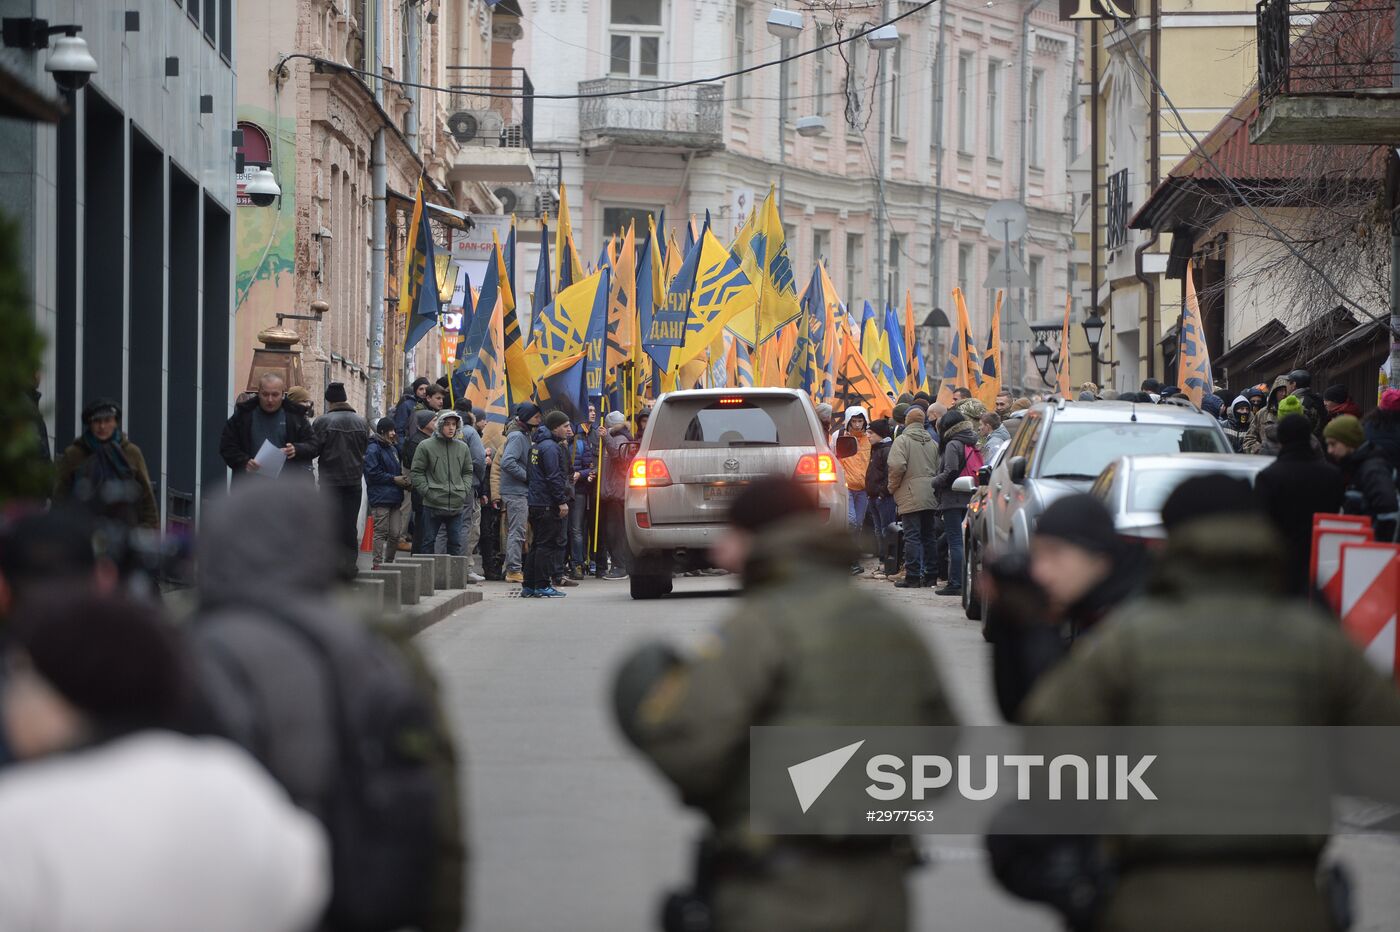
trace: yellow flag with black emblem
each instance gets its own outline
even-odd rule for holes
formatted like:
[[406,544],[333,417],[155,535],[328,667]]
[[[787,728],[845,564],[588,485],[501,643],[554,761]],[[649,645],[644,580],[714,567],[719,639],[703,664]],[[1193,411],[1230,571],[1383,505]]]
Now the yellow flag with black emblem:
[[704,353],[736,315],[752,310],[757,299],[753,283],[744,272],[738,260],[707,227],[702,232],[699,261],[691,302],[690,315],[686,324],[684,342],[672,361],[672,367],[678,369]]

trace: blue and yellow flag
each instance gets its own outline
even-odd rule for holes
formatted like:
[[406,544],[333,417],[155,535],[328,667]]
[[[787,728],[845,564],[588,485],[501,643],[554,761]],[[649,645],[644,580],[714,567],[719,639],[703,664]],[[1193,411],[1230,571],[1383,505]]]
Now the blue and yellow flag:
[[551,303],[541,308],[535,342],[526,351],[532,374],[537,382],[562,357],[586,351],[591,320],[605,272],[597,272],[573,285],[559,290]]
[[702,249],[698,243],[687,254],[679,270],[664,293],[663,301],[655,304],[643,332],[643,348],[665,374],[673,374],[678,370],[677,351],[686,341],[694,293],[697,286]]
[[752,224],[746,224],[736,239],[736,253],[742,262],[745,273],[757,286],[758,302],[751,321],[740,321],[730,328],[738,335],[756,345],[766,341],[798,317],[802,311],[774,191],[771,187]]
[[952,293],[953,300],[957,313],[957,325],[950,344],[937,399],[938,403],[950,406],[953,402],[953,389],[966,386],[975,393],[980,380],[980,372],[973,361],[974,345],[967,308],[961,289],[955,288]]
[[733,345],[733,367],[730,377],[730,384],[734,387],[754,387],[754,375],[752,359],[747,345],[740,339],[735,339]]
[[540,381],[544,388],[542,396],[564,411],[576,422],[586,416],[587,406],[586,375],[587,353],[581,352],[562,356],[553,362],[542,374]]
[[[1178,380],[1184,394],[1199,408],[1205,394],[1213,391],[1213,375],[1193,275],[1188,267],[1186,277],[1186,305],[1182,315],[1180,330]],[[1062,352],[1068,357],[1068,336],[1062,336]]]
[[870,302],[866,300],[862,314],[860,351],[862,356],[884,390],[889,390],[892,367],[890,359],[890,350],[882,318],[876,312]]
[[496,260],[496,248],[494,244],[492,255],[486,265],[485,277],[476,299],[472,324],[457,345],[456,358],[465,379],[478,363],[478,356],[487,339],[494,311],[500,300],[499,277],[500,264]]
[[1003,291],[997,290],[995,302],[986,348],[981,361],[981,384],[976,394],[979,400],[990,409],[994,408],[996,395],[1002,390],[1000,320],[1003,303]]
[[632,359],[637,325],[637,279],[635,233],[634,224],[630,224],[620,248],[616,253],[611,264],[610,289],[607,316],[607,342],[606,367],[610,372]]
[[482,437],[489,445],[504,433],[509,411],[504,348],[503,324],[504,308],[499,299],[489,313],[484,308],[479,317],[487,320],[486,337],[479,350],[479,358],[469,371],[464,394],[472,403]]
[[893,308],[887,304],[885,308],[885,317],[884,321],[888,353],[890,364],[890,388],[895,391],[906,383],[908,375],[907,351],[900,322]]
[[556,262],[555,279],[559,292],[584,279],[584,271],[574,241],[565,185],[560,184],[560,204],[555,243],[555,254]]
[[[441,302],[436,283],[436,264],[435,247],[425,204],[423,179],[420,177],[409,228],[409,234],[399,296],[399,315],[405,319],[406,329],[404,351],[412,350],[439,321]],[[433,269],[434,273],[429,277],[428,269]]]
[[697,247],[699,262],[689,317],[686,325],[684,342],[674,357],[674,366],[683,366],[704,353],[719,336],[727,323],[738,315],[752,309],[757,297],[752,283],[744,273],[737,258],[724,246],[707,226],[702,232]]
[[611,267],[604,267],[597,273],[601,278],[594,295],[594,302],[585,331],[586,361],[585,372],[588,397],[601,396],[605,389],[605,377],[606,345],[612,271]]
[[553,300],[553,290],[551,282],[548,229],[546,220],[542,217],[541,223],[540,250],[531,302],[532,325],[529,342],[533,344],[535,336],[533,321],[538,317],[539,311]]
[[[497,246],[496,254],[501,295],[507,312],[513,312],[517,306],[514,294],[514,283],[516,236],[515,220],[512,215],[511,226],[505,244]],[[496,242],[496,234],[493,229],[493,242]]]

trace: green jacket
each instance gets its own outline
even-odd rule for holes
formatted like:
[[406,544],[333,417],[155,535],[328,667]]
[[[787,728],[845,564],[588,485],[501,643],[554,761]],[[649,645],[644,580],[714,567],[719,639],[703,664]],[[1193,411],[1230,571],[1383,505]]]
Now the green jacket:
[[441,433],[442,418],[439,418],[432,436],[419,443],[414,455],[411,471],[412,488],[421,496],[425,508],[436,513],[460,512],[466,505],[471,494],[473,479],[472,459],[470,449],[464,441],[444,438]]
[[833,534],[823,522],[802,518],[780,523],[757,537],[745,573],[745,593],[739,609],[721,626],[707,648],[658,679],[634,709],[620,711],[630,737],[680,791],[685,801],[705,811],[722,839],[738,841],[747,835],[749,806],[748,739],[750,725],[947,725],[955,722],[927,645],[907,618],[889,605],[873,606],[871,596],[852,585],[847,570],[855,552],[844,536]]
[[889,490],[894,496],[899,515],[936,508],[938,503],[931,479],[940,471],[939,445],[922,424],[908,427],[894,439],[889,458]]

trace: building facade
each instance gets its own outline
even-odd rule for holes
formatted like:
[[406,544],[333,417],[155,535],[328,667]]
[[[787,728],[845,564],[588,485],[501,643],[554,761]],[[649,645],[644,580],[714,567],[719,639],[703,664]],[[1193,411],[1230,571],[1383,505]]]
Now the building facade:
[[[76,25],[98,67],[88,84],[64,100],[64,113],[56,123],[0,119],[1,209],[20,224],[27,282],[47,348],[40,378],[41,404],[57,452],[81,431],[80,411],[94,397],[111,397],[123,407],[123,429],[144,451],[164,523],[192,521],[201,495],[222,487],[226,472],[217,454],[219,432],[230,408],[235,149],[233,0],[33,0],[0,4],[6,17],[41,18],[51,26]],[[5,67],[28,76],[30,85],[51,92],[54,80],[43,68],[51,49],[27,50],[7,47]]]
[[[982,232],[988,211],[996,200],[1018,200],[1029,214],[1029,235],[1011,246],[1032,278],[1024,294],[1013,293],[1002,316],[1009,337],[1025,343],[1024,319],[1053,316],[1070,286],[1071,223],[1067,176],[1075,127],[1068,119],[1078,50],[1074,26],[1029,3],[986,4],[955,0],[916,12],[898,21],[899,46],[878,54],[861,38],[822,51],[822,47],[915,8],[891,3],[887,17],[867,4],[806,12],[799,36],[780,40],[765,28],[773,3],[699,0],[542,0],[528,9],[521,60],[537,77],[541,93],[568,95],[629,94],[536,102],[536,157],[543,168],[552,158],[568,188],[576,238],[586,259],[597,255],[607,237],[664,209],[671,224],[709,212],[715,231],[726,240],[772,185],[777,188],[793,266],[801,284],[821,257],[843,299],[859,314],[863,301],[901,305],[908,290],[921,322],[936,308],[949,309],[951,288],[963,287],[979,343],[985,339],[993,301],[983,282],[1007,243]],[[704,80],[785,59],[790,61],[719,80]],[[692,81],[692,87],[651,90],[663,84]],[[531,270],[533,259],[525,254],[518,266]]]
[[[237,108],[246,168],[269,164],[283,193],[277,204],[260,208],[241,198],[238,213],[235,376],[246,389],[259,333],[278,324],[278,314],[317,318],[281,320],[300,337],[304,382],[319,410],[325,384],[343,381],[356,408],[372,416],[390,409],[408,374],[438,375],[443,369],[436,335],[424,338],[406,360],[402,354],[404,322],[397,313],[397,296],[411,210],[421,177],[429,203],[444,209],[431,211],[435,240],[445,253],[452,228],[464,228],[472,215],[500,211],[490,179],[532,176],[526,134],[506,134],[505,120],[522,111],[521,102],[504,98],[521,93],[521,74],[511,69],[513,36],[519,36],[518,8],[506,1],[491,8],[481,0],[359,0],[347,4],[323,0],[243,0],[237,9],[240,31],[246,38]],[[500,128],[487,139],[450,118],[471,106],[500,113]],[[464,86],[462,94],[407,88],[394,80],[439,87]],[[371,352],[377,342],[386,348],[382,364]],[[383,165],[378,189],[376,166]]]

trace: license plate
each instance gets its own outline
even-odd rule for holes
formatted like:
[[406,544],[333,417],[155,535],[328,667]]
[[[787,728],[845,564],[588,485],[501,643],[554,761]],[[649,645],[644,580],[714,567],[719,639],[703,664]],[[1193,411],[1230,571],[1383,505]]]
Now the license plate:
[[731,500],[739,496],[746,487],[744,483],[734,483],[730,484],[715,484],[704,486],[704,500],[709,501],[720,501]]

